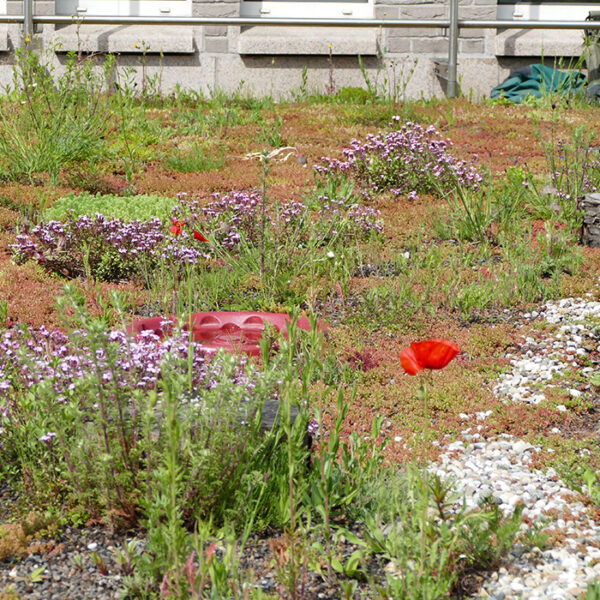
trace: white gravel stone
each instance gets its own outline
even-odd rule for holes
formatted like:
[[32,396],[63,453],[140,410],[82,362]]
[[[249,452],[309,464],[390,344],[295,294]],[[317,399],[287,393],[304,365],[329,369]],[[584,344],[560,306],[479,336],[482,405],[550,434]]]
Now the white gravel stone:
[[[589,545],[592,540],[600,541],[600,526],[589,517],[583,504],[573,499],[573,492],[559,479],[555,470],[550,468],[543,472],[531,467],[532,453],[552,452],[552,448],[544,449],[502,433],[497,439],[482,439],[471,427],[462,432],[463,440],[456,440],[447,446],[434,470],[442,477],[452,477],[457,490],[463,495],[467,508],[475,508],[483,498],[492,496],[507,515],[511,514],[517,504],[523,504],[525,513],[534,524],[547,523],[547,528],[561,531],[566,536],[564,545],[541,552],[512,553],[510,564],[489,576],[476,598],[540,600],[576,600],[584,594],[589,583],[600,577],[600,549]],[[562,382],[561,377],[574,366],[580,368],[574,358],[586,354],[586,347],[600,348],[600,334],[584,322],[586,315],[600,316],[600,302],[591,300],[569,298],[548,303],[524,317],[538,318],[558,327],[556,331],[549,330],[536,337],[527,337],[515,356],[510,356],[511,370],[499,377],[493,390],[504,403],[517,402],[537,404],[546,400],[544,387],[560,388],[572,398],[585,398],[586,391],[572,387],[574,382]],[[460,413],[460,419],[484,421],[492,412],[471,415]],[[558,405],[555,410],[567,412],[566,405]],[[599,370],[586,366],[585,375]],[[556,426],[550,432],[558,434],[562,431]]]

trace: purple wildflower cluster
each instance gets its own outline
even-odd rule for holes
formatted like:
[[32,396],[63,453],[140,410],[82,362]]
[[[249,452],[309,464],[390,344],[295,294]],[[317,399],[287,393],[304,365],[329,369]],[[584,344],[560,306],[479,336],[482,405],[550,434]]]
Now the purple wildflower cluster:
[[195,264],[207,253],[186,233],[176,237],[170,236],[164,224],[158,219],[128,222],[121,219],[110,219],[98,213],[93,217],[84,215],[77,217],[70,215],[65,222],[54,221],[44,222],[19,234],[16,243],[12,247],[15,260],[20,263],[33,259],[48,270],[70,277],[85,276],[88,272],[99,280],[116,281],[133,276],[144,266],[150,267],[163,260],[179,264]]
[[[267,239],[280,244],[286,240],[296,241],[308,238],[314,232],[318,235],[322,235],[325,228],[329,236],[343,233],[346,237],[346,242],[350,238],[361,238],[373,231],[381,232],[383,227],[379,211],[356,204],[349,205],[345,200],[337,201],[321,196],[318,210],[311,210],[302,202],[293,200],[266,207],[264,217]],[[238,248],[242,240],[251,245],[260,243],[263,218],[262,209],[262,197],[259,191],[235,191],[223,196],[215,194],[211,203],[202,208],[196,200],[188,201],[181,197],[182,203],[173,209],[173,218],[191,223],[200,230],[205,231],[222,247],[232,251]]]
[[551,177],[552,184],[557,190],[556,195],[559,199],[565,201],[576,200],[587,193],[597,192],[597,183],[600,172],[600,160],[597,156],[586,150],[579,151],[568,146],[564,140],[559,140],[557,144],[557,157],[550,158],[549,162],[554,168]]
[[[409,122],[396,129],[374,135],[370,133],[365,141],[353,139],[349,147],[342,150],[345,160],[323,157],[322,165],[314,167],[317,172],[323,174],[338,172],[349,174],[357,178],[363,189],[363,193],[367,199],[374,193],[389,191],[396,196],[407,194],[413,199],[418,198],[417,194],[442,189],[452,189],[458,185],[476,189],[482,179],[474,164],[463,160],[458,160],[451,155],[452,141],[442,138],[440,132],[431,126],[425,129],[419,124]],[[401,118],[396,116],[392,118],[391,127],[396,127]]]
[[[179,203],[172,208],[172,220],[184,222],[191,226],[210,235],[217,243],[221,247],[231,250],[239,246],[242,238],[252,243],[258,239],[261,220],[260,211],[261,195],[255,191],[234,191],[222,196],[217,193],[213,194],[213,201],[202,208],[198,200],[187,198],[187,194],[183,193],[178,194]],[[271,218],[266,215],[267,221]]]
[[261,222],[260,210],[261,196],[257,191],[233,191],[226,195],[213,194],[214,200],[202,209],[203,216],[207,224],[207,228],[216,238],[223,247],[230,249],[237,247],[243,236],[247,242],[252,243],[258,241]]
[[379,233],[383,232],[383,222],[380,216],[380,211],[373,208],[354,204],[348,205],[344,199],[339,200],[331,199],[325,196],[321,196],[318,201],[322,203],[322,207],[319,211],[320,223],[326,223],[332,230],[333,235],[340,234],[344,235],[347,240],[348,237],[359,238],[367,235],[373,231]]
[[284,227],[300,227],[306,223],[308,216],[308,209],[304,203],[293,200],[280,205],[277,212],[276,219],[277,222]]
[[[132,398],[135,390],[150,390],[156,387],[165,366],[188,373],[188,354],[192,356],[192,385],[194,390],[213,389],[221,382],[225,361],[222,357],[189,340],[186,332],[162,340],[151,331],[145,331],[135,338],[118,329],[102,332],[100,341],[97,334],[91,336],[82,330],[75,330],[70,338],[58,330],[50,331],[43,327],[37,330],[7,330],[0,340],[0,424],[3,420],[9,424],[20,416],[18,394],[42,383],[50,386],[58,404],[64,404],[74,397],[81,408],[88,410],[96,409],[96,399],[77,392],[80,385],[89,385],[89,376],[94,375],[98,386],[107,386],[112,395],[118,393]],[[247,357],[235,357],[236,364],[233,373],[228,372],[228,383],[244,390],[244,395],[248,401],[252,399],[259,371],[248,369]],[[47,432],[43,441],[50,439]]]
[[323,226],[353,238],[359,238],[373,231],[381,231],[382,227],[378,211],[357,205],[352,205],[323,198],[319,210],[311,211],[303,202],[291,201],[266,208],[263,216],[262,195],[256,191],[235,191],[223,196],[215,194],[211,203],[202,208],[197,200],[188,201],[182,193],[180,203],[173,208],[173,222],[181,225],[176,235],[169,233],[168,226],[158,219],[128,222],[121,219],[109,219],[98,212],[94,217],[69,215],[65,222],[49,221],[24,230],[12,246],[14,258],[19,264],[32,259],[48,270],[72,278],[90,275],[99,280],[118,281],[136,276],[164,261],[175,265],[193,265],[214,255],[215,247],[194,238],[194,230],[205,231],[217,247],[230,251],[238,249],[242,240],[249,245],[257,245],[261,239],[263,222],[268,241],[279,244],[321,234]]
[[[104,345],[92,350],[92,344],[86,343],[87,333],[83,330],[74,330],[71,339],[58,330],[49,331],[43,326],[37,330],[8,330],[0,340],[0,394],[8,395],[10,388],[27,389],[45,380],[51,380],[59,402],[65,400],[65,395],[75,390],[77,381],[84,379],[91,372],[101,373],[101,378],[104,382],[113,381],[113,370],[123,376],[114,382],[119,388],[153,389],[160,377],[163,362],[178,357],[187,363],[190,346],[193,354],[193,386],[210,389],[217,384],[219,372],[214,351],[205,349],[199,344],[189,341],[187,332],[162,339],[151,331],[143,331],[135,338],[120,330],[111,330],[104,333]],[[243,374],[247,361],[246,356],[240,356],[238,360],[241,371],[234,378],[234,383],[254,388]],[[109,357],[112,351],[115,358],[113,363]]]

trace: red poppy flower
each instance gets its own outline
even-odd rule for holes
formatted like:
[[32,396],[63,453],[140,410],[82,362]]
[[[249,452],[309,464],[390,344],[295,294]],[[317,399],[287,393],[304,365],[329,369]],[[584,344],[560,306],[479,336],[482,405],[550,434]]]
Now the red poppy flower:
[[198,231],[194,231],[193,234],[195,239],[199,240],[201,242],[208,242],[209,240],[199,232]]
[[169,230],[172,234],[177,235],[181,235],[183,226],[185,226],[187,222],[183,221],[179,221],[173,218],[172,217],[172,221],[173,225],[172,225]]
[[410,348],[403,349],[400,353],[400,359],[403,369],[410,375],[415,375],[420,371],[424,369],[442,369],[452,360],[453,360],[460,351],[459,347],[453,342],[442,339],[434,339],[419,342],[415,342],[411,344]]

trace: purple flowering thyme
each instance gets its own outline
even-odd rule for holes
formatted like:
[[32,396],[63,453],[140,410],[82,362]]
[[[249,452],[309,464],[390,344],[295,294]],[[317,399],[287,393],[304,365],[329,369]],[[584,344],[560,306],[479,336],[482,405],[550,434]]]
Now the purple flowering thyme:
[[17,236],[16,244],[12,245],[13,257],[18,264],[32,259],[48,270],[72,278],[90,275],[103,281],[117,281],[138,275],[141,269],[153,267],[163,260],[175,264],[196,264],[207,252],[199,246],[187,232],[179,236],[171,236],[163,223],[158,219],[128,222],[121,219],[110,219],[98,213],[93,217],[85,215],[77,217],[69,216],[65,222],[54,221],[44,222],[32,228],[27,228]]
[[363,195],[368,199],[373,193],[390,192],[396,196],[407,195],[416,200],[418,193],[448,191],[460,186],[476,189],[483,179],[473,163],[456,159],[451,153],[452,141],[442,138],[440,132],[431,126],[425,129],[421,125],[409,122],[396,129],[401,117],[394,116],[391,124],[392,130],[374,135],[370,133],[364,141],[353,139],[348,147],[343,149],[344,160],[324,157],[321,165],[315,167],[317,172],[323,174],[339,172],[353,176],[361,184]]

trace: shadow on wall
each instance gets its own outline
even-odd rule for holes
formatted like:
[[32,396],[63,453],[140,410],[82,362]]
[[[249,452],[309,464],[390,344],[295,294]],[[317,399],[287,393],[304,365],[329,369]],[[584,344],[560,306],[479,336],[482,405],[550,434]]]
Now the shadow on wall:
[[[356,70],[360,70],[358,56],[333,56],[331,60],[328,56],[283,55],[272,56],[266,55],[255,56],[247,55],[242,55],[241,58],[245,67],[251,69],[273,69],[277,70],[286,69],[297,69],[307,66],[311,69],[329,71],[332,67],[334,71]],[[365,69],[376,71],[380,62],[376,56],[366,56],[362,58]]]
[[[154,53],[149,53],[144,56],[145,67],[149,69],[164,70],[171,67],[184,68],[198,68],[200,61],[198,52],[191,54],[178,54],[172,53],[164,56]],[[126,54],[116,53],[115,56],[118,67],[132,67],[141,70],[142,67],[140,62],[141,58],[141,54]],[[101,65],[107,54],[103,52],[95,53],[85,53],[86,57],[93,58],[97,65]],[[56,56],[60,65],[64,66],[68,60],[67,51],[57,51]]]
[[[580,56],[549,57],[532,56],[526,57],[497,57],[498,67],[498,84],[505,80],[512,71],[535,64],[543,64],[552,68],[557,68],[561,70],[575,67],[580,59]],[[581,70],[584,74],[587,70],[583,68]]]

